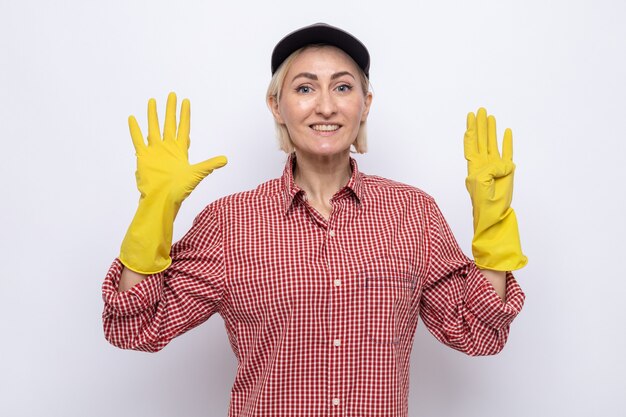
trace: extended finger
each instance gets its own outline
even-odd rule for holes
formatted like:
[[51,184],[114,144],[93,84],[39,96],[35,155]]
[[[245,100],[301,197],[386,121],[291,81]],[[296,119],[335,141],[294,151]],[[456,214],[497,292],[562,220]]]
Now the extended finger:
[[227,164],[227,158],[224,156],[218,156],[207,160],[193,165],[193,167],[197,172],[201,173],[203,177],[209,174],[214,170],[222,167]]
[[175,92],[170,92],[167,99],[165,121],[164,125],[163,138],[165,140],[173,140],[176,136],[176,108],[177,100]]
[[494,116],[490,115],[487,120],[488,132],[488,154],[493,157],[500,157],[500,154],[498,148],[497,140],[496,121]]
[[188,99],[184,99],[181,106],[181,111],[179,124],[178,129],[178,134],[177,139],[180,145],[184,146],[188,150],[190,142],[189,136],[190,130],[190,102]]
[[138,155],[144,151],[146,146],[144,140],[141,130],[135,117],[131,115],[128,119],[129,128],[133,144],[137,155]]
[[488,155],[488,144],[487,121],[487,114],[486,109],[481,107],[477,113],[477,121],[476,119],[477,128],[478,152],[486,156]]
[[513,155],[513,147],[512,130],[509,128],[507,128],[504,133],[503,146],[502,156],[505,161],[512,161]]
[[159,129],[158,117],[156,107],[156,102],[154,98],[151,98],[148,103],[148,143],[149,145],[161,140],[160,127]]
[[476,127],[476,118],[473,112],[467,114],[466,131],[464,137],[464,152],[465,158],[469,161],[476,155],[478,151]]

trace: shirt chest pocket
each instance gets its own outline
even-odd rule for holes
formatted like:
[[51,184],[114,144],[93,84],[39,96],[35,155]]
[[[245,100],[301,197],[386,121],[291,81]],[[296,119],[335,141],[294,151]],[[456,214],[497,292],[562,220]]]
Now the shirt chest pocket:
[[395,344],[412,339],[417,323],[419,300],[421,289],[415,268],[408,260],[395,258],[380,258],[368,264],[364,270],[362,279],[365,302],[367,336],[370,341],[380,344]]

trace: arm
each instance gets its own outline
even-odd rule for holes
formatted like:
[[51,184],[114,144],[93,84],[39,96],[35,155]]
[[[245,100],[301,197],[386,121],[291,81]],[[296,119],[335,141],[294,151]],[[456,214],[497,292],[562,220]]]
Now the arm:
[[506,302],[506,272],[486,269],[480,269],[480,271],[485,278],[490,282],[496,292],[503,302]]
[[133,271],[129,269],[123,267],[122,269],[121,276],[119,280],[118,291],[123,292],[128,290],[142,281],[150,275],[141,274]]
[[473,113],[468,114],[464,145],[465,156],[468,162],[468,174],[466,185],[472,199],[475,234],[471,245],[475,261],[471,261],[463,255],[447,224],[434,202],[429,215],[430,222],[429,230],[432,250],[428,283],[424,289],[420,313],[429,330],[442,342],[471,355],[493,354],[499,352],[506,342],[510,324],[523,306],[524,295],[510,271],[526,266],[527,259],[522,253],[515,213],[510,206],[512,198],[514,165],[512,161],[512,135],[510,129],[506,129],[501,157],[497,145],[495,118],[487,115],[486,109],[480,108],[476,117]]
[[466,185],[472,201],[474,218],[474,234],[472,249],[476,263],[481,266],[481,271],[485,277],[493,286],[502,299],[505,300],[506,271],[521,268],[527,263],[526,257],[522,254],[516,217],[510,205],[512,200],[514,165],[512,161],[512,134],[510,129],[505,129],[502,157],[498,149],[495,118],[487,115],[486,109],[480,108],[476,116],[471,112],[467,118],[467,128],[464,138],[464,151],[468,164],[468,174]]
[[218,310],[225,290],[225,270],[223,258],[221,230],[219,224],[218,215],[210,205],[196,219],[193,226],[183,238],[171,247],[171,264],[165,271],[143,276],[140,282],[123,292],[117,291],[121,284],[122,270],[128,271],[118,259],[114,261],[103,283],[102,292],[104,301],[103,324],[106,339],[115,346],[126,349],[132,349],[155,352],[161,349],[175,337],[202,323]]
[[[103,315],[105,334],[110,342],[120,347],[155,351],[160,349],[174,337],[204,320],[213,313],[215,301],[219,299],[221,276],[211,264],[219,264],[220,244],[215,240],[219,233],[214,219],[199,216],[193,228],[175,248],[171,246],[174,219],[183,201],[204,177],[227,162],[225,157],[218,157],[193,165],[188,163],[190,107],[188,99],[183,101],[179,125],[176,129],[176,96],[171,92],[168,98],[164,129],[161,137],[154,98],[148,102],[148,141],[147,146],[135,117],[129,117],[129,127],[137,158],[136,181],[141,195],[136,213],[122,243],[119,257],[112,266],[103,285],[105,308]],[[172,257],[184,255],[187,262],[172,267]],[[194,239],[206,233],[211,233],[200,242]],[[203,250],[203,256],[196,254],[198,250]],[[192,293],[194,298],[186,300]],[[191,256],[196,262],[188,261]]]
[[432,200],[426,207],[427,231],[430,251],[428,272],[424,284],[420,307],[420,316],[431,333],[444,344],[470,355],[488,355],[498,353],[504,346],[508,337],[510,324],[522,308],[524,299],[524,294],[511,273],[507,273],[504,282],[504,297],[500,296],[490,282],[472,261],[463,254],[437,205]]

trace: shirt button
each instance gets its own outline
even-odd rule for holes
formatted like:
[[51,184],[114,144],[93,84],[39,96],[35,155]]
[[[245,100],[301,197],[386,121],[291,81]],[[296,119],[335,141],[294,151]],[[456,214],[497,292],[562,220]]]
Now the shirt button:
[[335,279],[333,282],[334,286],[339,287],[341,284],[341,280],[339,279]]
[[331,237],[335,237],[336,234],[334,230],[331,230],[330,229],[329,234]]
[[337,398],[335,398],[332,400],[332,404],[335,406],[338,406],[340,402],[341,401]]
[[338,347],[342,344],[341,343],[340,339],[335,339],[333,343],[334,345],[334,346]]

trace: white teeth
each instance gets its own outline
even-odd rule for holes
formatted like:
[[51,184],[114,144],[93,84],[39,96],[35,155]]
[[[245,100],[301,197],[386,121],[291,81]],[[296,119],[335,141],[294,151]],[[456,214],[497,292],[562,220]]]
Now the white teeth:
[[312,125],[311,128],[317,131],[334,131],[338,129],[339,129],[340,126],[338,125],[331,124],[327,125]]

